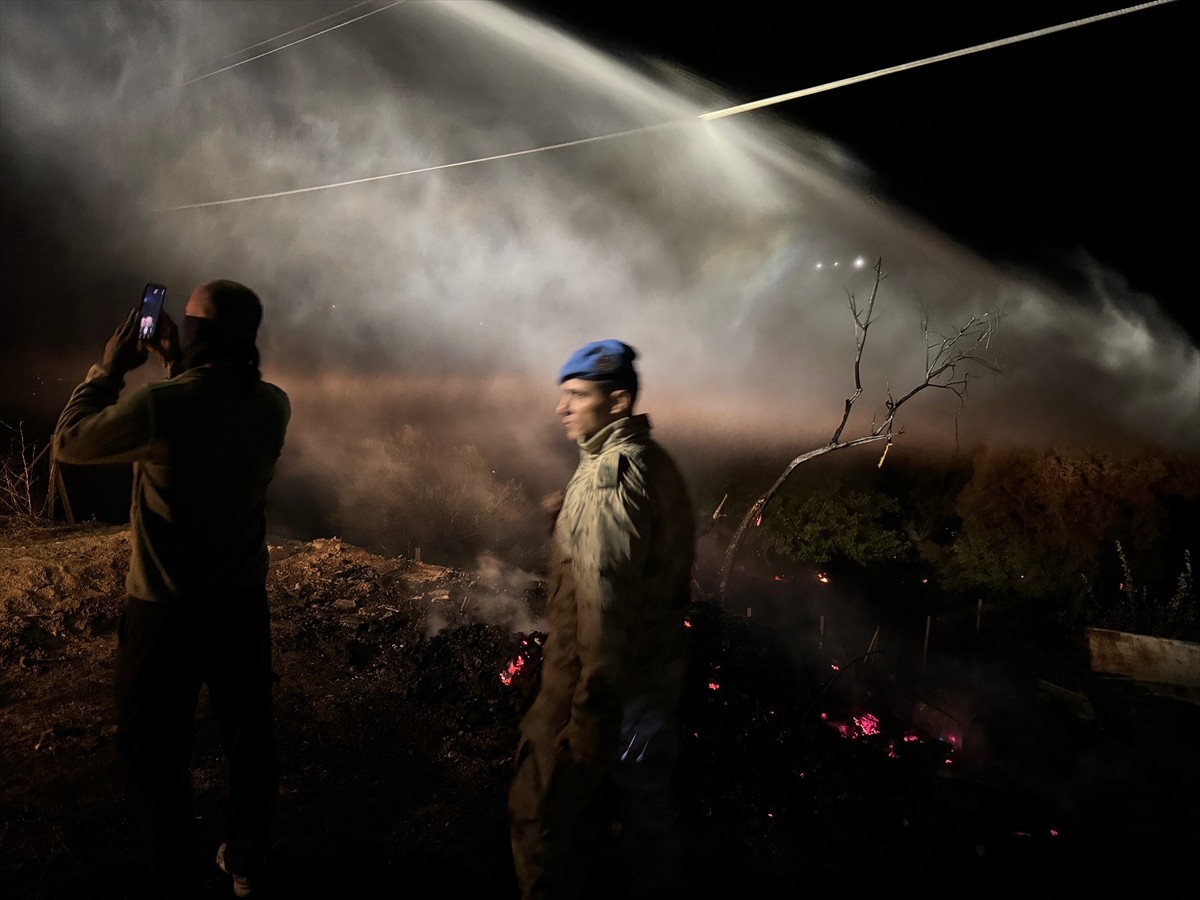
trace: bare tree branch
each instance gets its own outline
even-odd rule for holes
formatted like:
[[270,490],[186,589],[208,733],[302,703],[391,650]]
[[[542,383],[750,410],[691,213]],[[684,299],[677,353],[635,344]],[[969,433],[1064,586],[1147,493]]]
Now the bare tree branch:
[[895,435],[903,432],[894,430],[894,418],[905,404],[926,389],[946,390],[954,393],[962,404],[965,400],[971,368],[977,366],[996,372],[1001,370],[985,358],[998,321],[996,312],[973,316],[953,334],[948,336],[931,332],[926,318],[922,317],[922,328],[925,338],[925,366],[923,379],[896,400],[887,389],[882,422],[874,423],[867,433],[849,440],[841,440],[853,407],[862,393],[861,364],[881,282],[885,279],[880,258],[874,267],[875,277],[870,296],[864,308],[860,309],[852,292],[847,294],[855,332],[854,391],[844,402],[842,418],[827,444],[796,456],[770,487],[753,503],[740,522],[726,550],[718,578],[718,595],[723,608],[730,574],[737,554],[750,527],[759,523],[764,509],[799,465],[830,452],[879,441],[886,441],[885,453]]
[[33,519],[46,518],[48,510],[47,500],[39,488],[38,464],[49,448],[49,442],[38,452],[36,443],[27,440],[22,422],[15,428],[7,423],[0,422],[12,434],[10,448],[0,459],[0,513],[10,514]]

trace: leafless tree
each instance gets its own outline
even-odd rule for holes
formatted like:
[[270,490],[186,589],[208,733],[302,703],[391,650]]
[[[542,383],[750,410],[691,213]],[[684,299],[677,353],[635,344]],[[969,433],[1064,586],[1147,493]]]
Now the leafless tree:
[[965,400],[971,368],[976,366],[995,372],[1000,369],[985,357],[998,323],[999,314],[992,312],[973,316],[955,332],[945,335],[931,331],[926,317],[922,316],[922,327],[925,338],[925,366],[923,379],[897,398],[889,387],[883,409],[883,417],[865,434],[849,439],[842,438],[853,407],[862,393],[861,364],[880,286],[884,278],[881,258],[874,267],[875,278],[867,304],[861,308],[853,292],[847,292],[849,308],[855,325],[854,391],[845,401],[841,420],[827,443],[795,457],[767,490],[749,508],[736,529],[725,553],[718,579],[718,595],[723,608],[729,578],[734,561],[749,528],[760,519],[763,511],[797,467],[810,460],[834,451],[881,441],[886,442],[880,466],[894,437],[904,432],[895,428],[895,418],[900,408],[918,394],[928,389],[946,390],[955,394],[961,403]]
[[37,444],[26,439],[23,422],[14,427],[1,421],[2,426],[12,433],[9,448],[0,459],[0,514],[7,514],[30,519],[41,519],[47,517],[49,510],[47,496],[39,484],[38,464],[50,445],[38,451]]

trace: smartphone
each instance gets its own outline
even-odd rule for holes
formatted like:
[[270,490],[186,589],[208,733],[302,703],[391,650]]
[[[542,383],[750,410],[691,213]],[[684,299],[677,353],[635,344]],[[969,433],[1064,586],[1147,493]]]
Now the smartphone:
[[139,339],[144,340],[151,340],[156,332],[166,293],[166,287],[160,284],[148,283],[144,289],[139,308],[138,316],[139,324]]

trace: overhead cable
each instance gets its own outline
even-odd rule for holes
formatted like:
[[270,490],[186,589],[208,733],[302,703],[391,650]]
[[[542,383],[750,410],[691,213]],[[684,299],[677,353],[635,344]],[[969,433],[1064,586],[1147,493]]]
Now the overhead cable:
[[468,166],[620,138],[698,121],[712,121],[780,104],[796,99],[936,63],[1040,37],[1172,2],[1175,0],[1154,0],[1146,3],[1061,24],[882,69],[804,89],[704,113],[691,117],[663,122],[610,133],[464,160],[421,167],[390,173],[267,193],[160,208],[157,212],[171,212],[277,198]]

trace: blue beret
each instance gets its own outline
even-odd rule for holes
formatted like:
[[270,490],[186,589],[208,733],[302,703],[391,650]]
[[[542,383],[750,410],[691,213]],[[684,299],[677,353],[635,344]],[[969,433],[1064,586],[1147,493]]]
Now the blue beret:
[[559,371],[559,383],[574,378],[595,381],[625,381],[637,378],[633,363],[638,353],[626,343],[612,338],[589,343],[575,351]]

